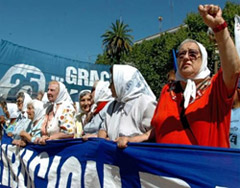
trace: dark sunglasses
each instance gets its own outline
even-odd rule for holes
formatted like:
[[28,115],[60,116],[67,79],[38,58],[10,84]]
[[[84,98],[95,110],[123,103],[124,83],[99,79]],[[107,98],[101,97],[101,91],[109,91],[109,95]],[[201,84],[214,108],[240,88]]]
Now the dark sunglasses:
[[201,56],[197,56],[201,53],[197,50],[193,49],[191,49],[187,50],[180,51],[177,53],[177,57],[180,59],[183,59],[188,52],[188,55],[191,60],[195,60],[199,58]]
[[17,100],[16,102],[19,104],[23,103],[23,100]]

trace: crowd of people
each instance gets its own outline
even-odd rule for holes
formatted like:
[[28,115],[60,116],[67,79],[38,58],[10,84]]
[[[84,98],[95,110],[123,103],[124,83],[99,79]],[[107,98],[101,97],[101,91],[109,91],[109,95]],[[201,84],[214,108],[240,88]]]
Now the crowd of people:
[[[56,81],[51,81],[48,86],[47,99],[43,100],[44,94],[40,92],[36,99],[32,99],[28,94],[21,92],[17,95],[16,106],[12,105],[8,110],[5,101],[0,103],[0,123],[8,135],[13,138],[12,144],[22,147],[29,143],[45,145],[49,140],[82,138],[87,141],[89,137],[98,137],[116,141],[119,148],[126,148],[128,142],[142,142],[146,141],[159,143],[197,145],[203,146],[224,147],[234,147],[232,143],[239,148],[240,144],[235,137],[240,136],[239,127],[236,123],[230,130],[232,108],[240,108],[238,82],[240,67],[240,60],[235,46],[227,28],[227,24],[223,18],[221,9],[214,5],[199,5],[199,12],[207,26],[213,29],[221,61],[221,68],[212,78],[207,66],[208,56],[205,47],[200,43],[191,39],[184,40],[179,46],[177,57],[178,65],[176,75],[169,74],[169,82],[163,87],[158,103],[154,94],[142,75],[135,67],[128,65],[113,65],[110,70],[111,77],[109,82],[100,80],[95,82],[91,90],[83,90],[78,95],[79,107],[73,102],[64,84]],[[238,114],[239,110],[233,110],[233,114]]]

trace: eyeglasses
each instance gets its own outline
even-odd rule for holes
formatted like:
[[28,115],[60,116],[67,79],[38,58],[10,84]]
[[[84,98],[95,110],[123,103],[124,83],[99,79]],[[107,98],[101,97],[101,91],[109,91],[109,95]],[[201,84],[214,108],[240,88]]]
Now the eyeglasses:
[[22,104],[23,102],[23,100],[18,100],[16,101],[18,104]]
[[187,50],[180,51],[177,53],[177,57],[180,59],[183,59],[188,52],[188,55],[191,60],[195,60],[199,58],[200,56],[197,55],[200,53],[198,50],[192,49]]

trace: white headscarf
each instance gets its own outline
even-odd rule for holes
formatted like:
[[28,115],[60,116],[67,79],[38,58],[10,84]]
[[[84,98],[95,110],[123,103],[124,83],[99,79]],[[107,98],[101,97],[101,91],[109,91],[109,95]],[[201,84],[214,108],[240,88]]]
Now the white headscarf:
[[57,97],[53,104],[54,104],[53,108],[54,114],[56,111],[56,105],[64,102],[68,102],[68,103],[73,105],[73,102],[65,86],[62,82],[58,82],[59,84],[59,92]]
[[209,76],[210,75],[210,71],[207,66],[208,62],[208,57],[207,52],[204,46],[196,41],[191,39],[186,39],[180,44],[180,48],[184,43],[191,42],[193,42],[197,44],[200,50],[202,57],[202,63],[200,69],[198,73],[194,78],[190,79],[186,79],[179,73],[179,69],[177,70],[176,75],[176,80],[178,81],[182,81],[186,82],[186,86],[183,95],[184,93],[184,108],[186,109],[189,104],[190,100],[191,96],[192,97],[192,101],[193,103],[196,97],[196,86],[194,80],[201,79],[203,79]]
[[49,102],[47,95],[47,92],[44,92],[43,96],[41,101],[45,104]]
[[109,87],[110,83],[107,81],[105,81],[99,80],[96,85],[95,88],[94,103],[91,107],[91,112],[93,112],[96,108],[97,107],[97,103],[103,101],[109,101],[113,100],[112,94],[110,89]]
[[30,95],[24,92],[24,96],[23,103],[22,111],[25,112],[27,111],[27,104],[32,101],[32,98],[29,96]]
[[57,97],[55,101],[53,102],[57,104],[64,102],[66,102],[66,101],[71,103],[72,104],[73,104],[72,100],[65,86],[62,82],[58,82],[59,84],[59,92]]
[[33,123],[38,120],[42,118],[45,114],[45,111],[43,106],[43,102],[36,99],[33,99],[35,100],[31,100],[33,101],[27,104],[32,104],[32,105],[34,109],[34,114]]
[[9,112],[10,117],[8,118],[12,119],[17,118],[19,114],[18,113],[18,109],[16,104],[14,103],[7,103],[7,107]]
[[111,90],[109,88],[109,82],[105,81],[103,81],[99,80],[97,83],[95,90],[94,101],[95,105],[96,104],[101,101],[109,101],[113,99],[112,96]]
[[117,96],[117,101],[125,103],[130,100],[136,98],[142,94],[145,94],[151,96],[155,101],[155,96],[151,89],[148,85],[144,78],[139,71],[135,68],[131,66],[127,65],[113,65],[113,81]]

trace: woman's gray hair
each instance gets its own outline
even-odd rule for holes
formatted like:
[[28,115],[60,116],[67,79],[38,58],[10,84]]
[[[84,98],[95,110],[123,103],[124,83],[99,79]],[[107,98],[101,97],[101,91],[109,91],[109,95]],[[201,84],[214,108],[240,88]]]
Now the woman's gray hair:
[[84,96],[88,94],[91,94],[91,91],[89,90],[82,90],[79,94],[79,99]]
[[24,92],[19,92],[17,95],[16,99],[21,98],[24,100],[25,98]]
[[184,44],[189,42],[194,43],[197,45],[201,54],[202,57],[202,53],[200,49],[199,44],[196,40],[190,39],[186,39],[182,42],[181,43],[178,47],[177,50],[179,51],[183,45]]

